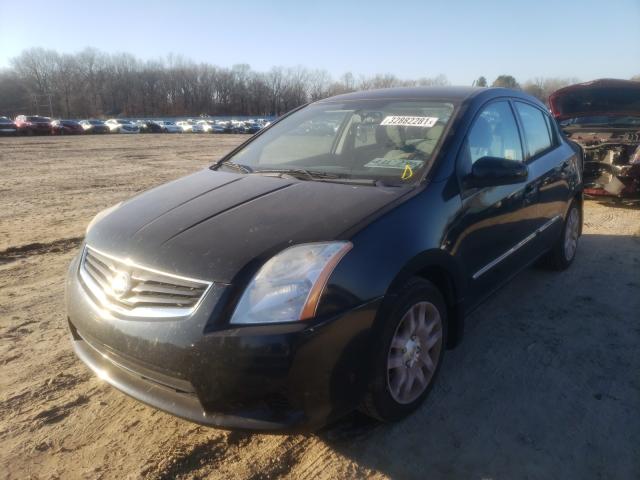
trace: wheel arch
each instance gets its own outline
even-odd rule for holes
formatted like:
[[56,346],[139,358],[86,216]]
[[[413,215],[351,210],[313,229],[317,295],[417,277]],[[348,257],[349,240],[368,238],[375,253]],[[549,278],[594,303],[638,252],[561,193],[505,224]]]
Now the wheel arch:
[[451,255],[442,250],[431,250],[422,253],[409,260],[393,279],[389,286],[380,310],[379,320],[383,321],[387,316],[401,289],[413,276],[430,281],[439,289],[446,303],[449,335],[447,342],[447,347],[452,348],[458,345],[462,339],[464,330],[464,310],[462,306],[466,285],[461,267]]

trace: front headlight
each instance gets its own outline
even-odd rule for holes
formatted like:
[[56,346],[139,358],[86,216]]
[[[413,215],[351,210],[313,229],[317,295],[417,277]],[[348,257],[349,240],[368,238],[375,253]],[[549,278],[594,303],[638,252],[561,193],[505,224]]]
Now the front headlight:
[[88,234],[91,228],[99,221],[118,208],[119,208],[122,203],[122,202],[117,203],[117,204],[107,208],[101,211],[97,214],[94,217],[89,223],[86,229],[86,234]]
[[244,292],[231,319],[232,324],[276,323],[303,320],[314,317],[320,297],[330,275],[340,260],[352,247],[351,242],[328,242],[298,245],[288,248],[267,261],[254,277]]

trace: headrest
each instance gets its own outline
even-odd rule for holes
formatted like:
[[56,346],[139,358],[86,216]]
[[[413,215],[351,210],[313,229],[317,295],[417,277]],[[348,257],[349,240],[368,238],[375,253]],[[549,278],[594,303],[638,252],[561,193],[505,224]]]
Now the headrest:
[[396,126],[386,126],[378,125],[375,132],[376,138],[376,142],[381,145],[387,145],[399,148],[403,147],[405,144],[405,140],[404,133],[402,127]]

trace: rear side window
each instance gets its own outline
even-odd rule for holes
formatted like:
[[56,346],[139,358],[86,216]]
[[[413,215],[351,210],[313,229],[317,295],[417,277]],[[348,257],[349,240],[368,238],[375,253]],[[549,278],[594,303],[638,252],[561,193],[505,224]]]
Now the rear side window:
[[552,147],[552,139],[548,123],[543,112],[536,108],[527,104],[519,102],[515,102],[516,109],[521,120],[524,132],[525,139],[529,157],[533,157],[542,152]]
[[555,133],[554,122],[549,114],[543,114],[544,117],[548,127],[552,145],[557,147],[558,143],[557,138]]

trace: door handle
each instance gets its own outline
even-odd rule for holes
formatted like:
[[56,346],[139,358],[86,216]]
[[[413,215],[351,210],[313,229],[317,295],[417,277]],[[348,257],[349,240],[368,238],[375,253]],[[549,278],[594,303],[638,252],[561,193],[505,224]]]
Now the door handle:
[[537,196],[539,191],[537,183],[530,183],[525,186],[524,193],[523,198],[524,196],[524,203],[528,204],[533,202],[536,198]]

